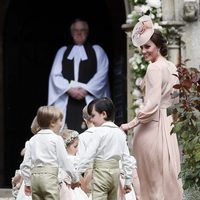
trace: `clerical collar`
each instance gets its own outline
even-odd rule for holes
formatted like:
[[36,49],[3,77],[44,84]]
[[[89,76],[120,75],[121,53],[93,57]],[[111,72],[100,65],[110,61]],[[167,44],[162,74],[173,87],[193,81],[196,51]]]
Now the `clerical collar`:
[[74,45],[72,49],[71,50],[71,51],[68,56],[67,58],[70,60],[71,60],[76,57],[77,57],[81,60],[86,60],[88,59],[87,55],[85,51],[85,49],[83,45]]

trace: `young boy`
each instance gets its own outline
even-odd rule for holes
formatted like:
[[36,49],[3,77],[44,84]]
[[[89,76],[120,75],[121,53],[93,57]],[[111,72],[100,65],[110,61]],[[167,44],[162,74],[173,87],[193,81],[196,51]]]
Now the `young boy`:
[[24,179],[25,185],[25,192],[28,196],[32,193],[32,199],[35,200],[41,199],[56,200],[60,199],[59,193],[58,176],[58,167],[62,168],[69,173],[72,177],[73,182],[78,182],[74,185],[79,187],[79,176],[77,175],[75,170],[68,158],[66,152],[63,139],[58,134],[60,129],[62,125],[62,112],[57,108],[53,106],[41,106],[37,112],[37,121],[39,126],[41,130],[29,140],[29,146],[26,151],[24,159],[20,167],[22,175]]
[[89,163],[94,161],[93,168],[92,193],[92,199],[99,200],[116,200],[118,191],[120,173],[119,164],[119,160],[123,161],[122,162],[122,167],[125,173],[125,184],[124,188],[126,193],[131,191],[132,176],[133,168],[133,161],[130,155],[127,144],[126,139],[126,135],[118,126],[113,123],[115,113],[114,106],[113,102],[108,98],[104,97],[102,98],[96,99],[89,103],[88,108],[88,114],[91,115],[91,120],[96,127],[94,131],[94,135],[91,139],[84,156],[81,160],[79,167],[79,172],[82,173],[88,168]]

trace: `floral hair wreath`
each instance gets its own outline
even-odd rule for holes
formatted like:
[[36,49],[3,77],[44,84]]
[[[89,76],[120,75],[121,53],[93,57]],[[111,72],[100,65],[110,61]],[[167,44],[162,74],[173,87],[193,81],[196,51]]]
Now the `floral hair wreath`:
[[135,26],[132,32],[132,42],[134,46],[139,47],[143,45],[148,42],[149,38],[150,39],[154,32],[153,23],[150,17],[151,16],[145,15],[138,19],[139,21]]
[[78,138],[79,134],[77,131],[72,130],[68,130],[68,135],[66,139],[64,140],[66,145],[67,146],[73,142],[74,140]]

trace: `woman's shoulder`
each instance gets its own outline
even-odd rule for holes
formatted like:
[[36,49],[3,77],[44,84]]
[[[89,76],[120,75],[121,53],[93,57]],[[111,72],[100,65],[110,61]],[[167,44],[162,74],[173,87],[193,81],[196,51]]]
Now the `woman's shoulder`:
[[148,71],[151,70],[161,70],[161,68],[163,64],[164,63],[160,63],[159,61],[155,61],[157,62],[151,63],[149,64],[147,69]]
[[148,69],[157,70],[161,70],[165,68],[165,67],[168,68],[170,66],[174,68],[176,68],[175,64],[170,61],[169,61],[166,59],[163,59],[159,60],[153,63],[151,63],[148,65]]

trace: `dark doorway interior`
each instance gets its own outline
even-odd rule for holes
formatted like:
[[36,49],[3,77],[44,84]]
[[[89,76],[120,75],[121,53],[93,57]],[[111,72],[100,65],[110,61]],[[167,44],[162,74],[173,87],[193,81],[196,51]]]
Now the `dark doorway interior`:
[[78,17],[86,19],[89,23],[90,27],[90,39],[91,43],[96,43],[102,46],[108,54],[110,61],[110,78],[112,97],[117,109],[116,116],[116,123],[119,124],[125,120],[126,116],[125,106],[126,104],[126,87],[125,83],[126,69],[126,39],[125,35],[121,29],[121,25],[125,22],[125,14],[124,1],[120,0],[100,0],[102,1],[87,0],[65,1],[67,0],[49,1],[46,2],[34,0],[10,0],[5,23],[4,40],[4,79],[5,125],[5,169],[3,173],[5,180],[3,184],[4,187],[11,187],[10,181],[16,169],[18,169],[22,159],[20,152],[24,145],[25,141],[31,137],[30,126],[32,120],[36,113],[38,107],[47,103],[48,78],[51,67],[56,51],[70,40],[69,29],[70,24],[73,19]]

